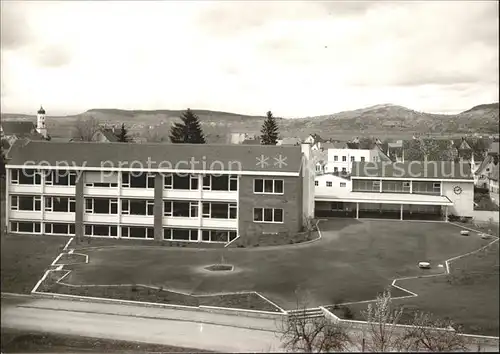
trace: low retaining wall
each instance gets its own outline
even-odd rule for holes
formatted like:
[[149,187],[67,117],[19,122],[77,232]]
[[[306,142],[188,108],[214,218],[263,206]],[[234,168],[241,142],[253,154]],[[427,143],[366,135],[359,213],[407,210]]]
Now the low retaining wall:
[[61,294],[56,294],[40,292],[35,292],[31,295],[38,298],[59,299],[64,300],[84,302],[93,302],[109,304],[117,304],[131,306],[151,307],[178,310],[197,311],[220,314],[241,316],[257,318],[276,319],[280,319],[287,313],[275,313],[263,311],[239,309],[235,309],[209,306],[202,305],[197,307],[169,304],[165,304],[135,301],[112,299]]
[[473,217],[475,222],[488,222],[491,220],[496,223],[499,223],[500,218],[499,216],[499,212],[497,211],[482,211],[476,210],[474,211],[473,212]]
[[[350,328],[353,329],[364,331],[368,330],[370,325],[365,321],[348,320],[342,319],[337,316],[325,308],[324,307],[320,307],[326,319],[334,323],[340,324],[344,324]],[[494,347],[499,348],[499,337],[486,336],[466,334],[461,334],[474,344],[478,344],[482,346],[490,346]],[[398,324],[395,332],[397,334],[403,334],[405,330],[412,326],[406,325]],[[453,328],[446,329],[445,327],[440,329],[435,329],[438,331],[454,331]]]

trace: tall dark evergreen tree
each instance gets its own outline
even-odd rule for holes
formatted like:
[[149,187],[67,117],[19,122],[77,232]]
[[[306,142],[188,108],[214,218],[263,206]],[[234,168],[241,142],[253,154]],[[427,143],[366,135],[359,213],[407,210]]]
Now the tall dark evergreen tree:
[[117,136],[118,140],[118,142],[129,142],[128,131],[124,123],[122,123],[120,131]]
[[266,120],[265,120],[261,129],[261,144],[264,145],[275,145],[277,144],[278,136],[278,127],[274,117],[273,116],[271,111],[268,111]]
[[170,139],[172,143],[182,143],[201,144],[205,144],[206,142],[198,117],[188,108],[187,111],[182,114],[181,118],[182,122],[178,123],[174,123],[174,125],[171,129],[170,134]]

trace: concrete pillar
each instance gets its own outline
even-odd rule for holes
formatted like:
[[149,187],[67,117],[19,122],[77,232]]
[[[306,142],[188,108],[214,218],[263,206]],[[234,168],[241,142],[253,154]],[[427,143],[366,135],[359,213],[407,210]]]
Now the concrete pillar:
[[158,173],[155,175],[154,198],[154,205],[153,209],[154,213],[154,237],[155,241],[162,241],[163,237],[163,197],[164,179],[162,173]]
[[379,180],[380,183],[379,188],[379,192],[382,193],[383,191],[383,181],[381,180]]
[[400,206],[400,220],[403,220],[403,211],[404,207],[403,209],[404,205],[402,203]]
[[356,219],[359,219],[359,202],[357,202],[356,205]]
[[445,209],[445,222],[448,222],[448,207],[446,204]]
[[414,181],[410,180],[410,194],[414,193],[413,192],[413,182]]
[[85,171],[80,171],[79,177],[76,181],[75,190],[75,236],[77,240],[82,240],[84,235],[84,224],[83,220],[85,204],[84,197],[84,189]]

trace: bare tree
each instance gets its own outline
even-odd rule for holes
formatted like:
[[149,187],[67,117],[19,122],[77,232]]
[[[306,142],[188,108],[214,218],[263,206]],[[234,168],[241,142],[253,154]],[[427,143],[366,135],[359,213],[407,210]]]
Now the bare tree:
[[367,342],[365,343],[367,351],[378,352],[392,351],[400,347],[400,340],[398,335],[396,326],[399,322],[403,312],[402,309],[393,310],[392,305],[392,298],[389,290],[385,290],[383,293],[378,295],[374,304],[370,303],[366,311],[362,311],[362,314],[365,318],[368,327],[366,335]]
[[308,234],[308,239],[310,239],[312,235],[313,232],[317,230],[317,224],[314,218],[305,214],[304,213],[303,221],[303,225],[304,229]]
[[315,353],[339,351],[347,351],[351,343],[347,327],[337,323],[333,323],[329,321],[324,317],[312,317],[308,316],[305,303],[300,306],[299,302],[296,310],[283,317],[282,321],[278,325],[278,331],[280,334],[283,348],[287,351],[292,352],[306,352]]
[[76,123],[74,131],[74,137],[82,141],[91,141],[94,135],[100,128],[99,122],[94,116],[89,116],[84,118],[79,117]]
[[410,327],[406,329],[402,337],[402,343],[407,350],[413,351],[424,350],[434,352],[446,352],[465,351],[468,349],[466,340],[461,334],[460,328],[454,328],[454,323],[450,320],[436,319],[430,314],[418,311],[415,315]]
[[143,132],[143,136],[146,140],[148,142],[164,142],[168,141],[168,136],[166,135],[162,135],[159,131],[158,129],[152,129],[148,127],[146,127]]

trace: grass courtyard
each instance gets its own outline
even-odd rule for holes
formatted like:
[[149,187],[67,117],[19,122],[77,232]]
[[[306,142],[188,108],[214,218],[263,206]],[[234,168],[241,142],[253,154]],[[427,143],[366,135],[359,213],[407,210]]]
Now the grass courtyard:
[[30,293],[35,285],[49,267],[52,262],[62,250],[70,237],[52,236],[28,235],[5,235],[2,230],[0,238],[1,242],[1,291],[13,293]]
[[[436,267],[449,258],[475,250],[491,241],[482,239],[472,232],[470,236],[460,236],[460,228],[451,224],[437,223],[337,219],[321,222],[322,239],[312,244],[238,249],[196,249],[128,246],[124,243],[114,247],[92,248],[80,251],[90,255],[89,264],[71,266],[72,272],[65,282],[82,285],[99,284],[145,284],[194,295],[198,295],[245,291],[256,291],[286,310],[295,309],[297,302],[297,294],[301,298],[307,297],[309,307],[347,302],[370,300],[391,283],[394,278],[445,272],[444,268]],[[483,302],[498,301],[498,289],[485,290],[493,284],[487,283],[477,288],[472,286],[460,301],[460,311],[456,312],[458,303],[449,301],[451,296],[461,296],[457,291],[466,291],[456,284],[448,284],[448,290],[421,285],[416,290],[409,285],[410,290],[423,294],[414,305],[437,314],[463,317],[475,313],[473,296],[478,291]],[[234,272],[212,273],[202,270],[204,266],[223,262],[235,266]],[[429,270],[420,270],[417,266],[418,261],[429,261],[434,266]],[[407,294],[393,289],[393,297]],[[421,284],[422,279],[416,279],[415,283]],[[492,327],[499,327],[493,323]]]

